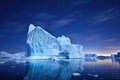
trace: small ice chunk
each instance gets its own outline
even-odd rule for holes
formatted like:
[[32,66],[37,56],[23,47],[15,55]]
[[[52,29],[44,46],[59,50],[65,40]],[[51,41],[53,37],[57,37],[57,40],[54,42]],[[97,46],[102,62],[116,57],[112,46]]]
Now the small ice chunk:
[[98,77],[98,75],[97,74],[93,75],[94,74],[88,74],[89,76]]
[[4,64],[6,62],[3,61],[1,62],[0,63],[0,64]]
[[80,76],[82,74],[78,73],[73,73],[74,76]]
[[94,77],[98,77],[97,73],[95,76],[94,74]]

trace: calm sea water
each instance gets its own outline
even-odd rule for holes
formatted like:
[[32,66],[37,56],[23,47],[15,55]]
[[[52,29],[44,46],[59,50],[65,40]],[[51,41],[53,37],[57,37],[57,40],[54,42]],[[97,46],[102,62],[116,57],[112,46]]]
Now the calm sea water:
[[67,59],[54,61],[48,60],[38,60],[24,61],[26,60],[18,61],[13,61],[5,59],[0,59],[0,80],[120,80],[120,67],[119,60],[117,61],[112,61],[111,59],[97,60],[87,60],[87,61],[79,59]]

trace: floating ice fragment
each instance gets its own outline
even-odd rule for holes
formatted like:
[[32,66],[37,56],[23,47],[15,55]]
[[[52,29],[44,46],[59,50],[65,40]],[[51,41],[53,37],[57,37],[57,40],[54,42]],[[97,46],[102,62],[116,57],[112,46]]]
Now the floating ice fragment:
[[98,75],[97,74],[93,75],[94,74],[88,74],[89,76],[98,77]]
[[95,76],[94,74],[94,77],[98,77],[97,73]]
[[4,64],[6,62],[3,61],[1,62],[0,63],[0,64]]
[[81,76],[81,74],[79,73],[73,73],[74,76]]

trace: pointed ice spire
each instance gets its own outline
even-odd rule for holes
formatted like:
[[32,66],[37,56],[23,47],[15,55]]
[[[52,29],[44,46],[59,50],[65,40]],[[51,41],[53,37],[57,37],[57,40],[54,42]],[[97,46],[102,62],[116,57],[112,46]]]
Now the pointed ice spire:
[[35,26],[32,24],[29,25],[28,34],[35,29]]

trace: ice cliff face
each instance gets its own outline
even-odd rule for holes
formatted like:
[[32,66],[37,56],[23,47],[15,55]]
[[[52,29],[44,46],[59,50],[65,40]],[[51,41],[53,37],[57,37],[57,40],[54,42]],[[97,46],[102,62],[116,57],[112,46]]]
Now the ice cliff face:
[[69,38],[64,36],[60,37],[58,37],[58,40],[61,46],[61,51],[64,53],[68,53],[69,54],[69,58],[83,58],[84,57],[83,50],[83,46],[78,44],[72,44]]
[[60,49],[60,45],[56,38],[44,30],[40,27],[36,27],[31,24],[29,27],[28,36],[27,40],[29,52],[28,56],[46,56],[44,55],[49,56],[54,55],[58,55]]
[[58,56],[60,54],[68,55],[69,58],[83,58],[84,56],[82,49],[83,51],[83,47],[80,45],[76,44],[72,44],[69,38],[64,36],[60,37],[57,38],[53,36],[49,33],[45,31],[45,30],[40,27],[35,27],[34,25],[30,24],[28,32],[27,37],[28,51],[27,56],[47,56],[51,57],[54,56]]

